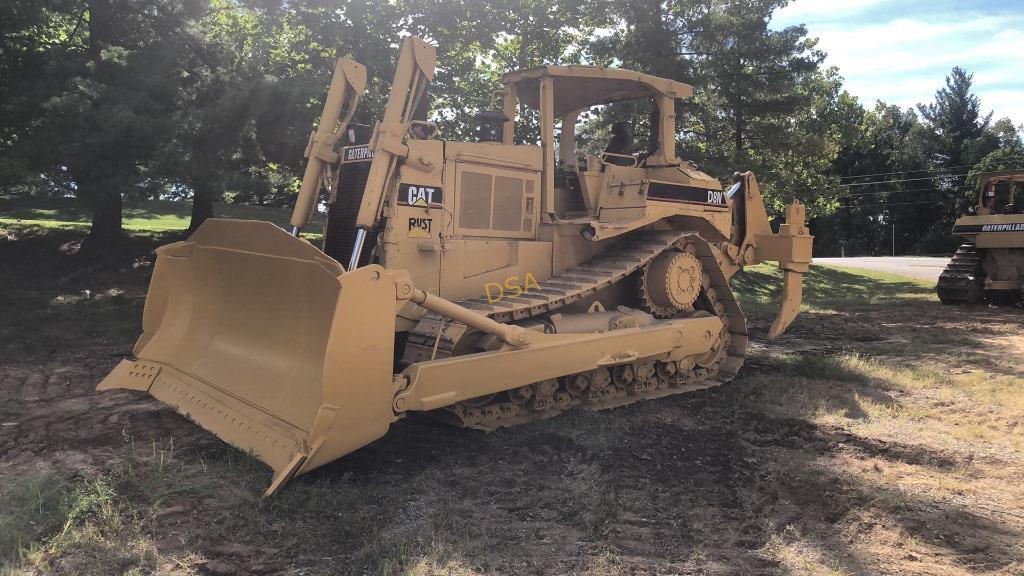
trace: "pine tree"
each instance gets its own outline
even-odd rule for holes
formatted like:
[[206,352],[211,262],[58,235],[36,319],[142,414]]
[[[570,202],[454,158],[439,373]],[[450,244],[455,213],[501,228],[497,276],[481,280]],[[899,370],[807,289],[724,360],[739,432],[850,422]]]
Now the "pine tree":
[[980,98],[972,92],[973,76],[961,67],[954,67],[945,80],[945,86],[936,91],[934,103],[918,105],[918,109],[929,132],[927,151],[932,168],[944,170],[947,175],[935,184],[942,190],[941,203],[931,227],[921,236],[916,249],[925,252],[942,252],[955,248],[955,242],[949,232],[956,217],[976,202],[975,194],[967,183],[965,175],[971,167],[999,145],[988,131],[993,113],[982,115]]

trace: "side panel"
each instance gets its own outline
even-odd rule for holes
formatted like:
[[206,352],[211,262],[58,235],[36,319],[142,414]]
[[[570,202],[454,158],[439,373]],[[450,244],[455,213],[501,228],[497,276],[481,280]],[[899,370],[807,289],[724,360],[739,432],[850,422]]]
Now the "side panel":
[[956,221],[952,234],[972,240],[978,248],[1024,248],[1024,214],[1005,214],[1003,215],[963,216]]
[[397,180],[386,200],[387,225],[383,237],[384,265],[389,269],[408,270],[415,285],[428,292],[438,294],[442,248],[442,237],[446,228],[450,230],[451,221],[445,210],[446,196],[449,192],[443,185],[443,157],[444,143],[440,141],[414,140],[408,142],[410,150],[409,160],[400,167]]
[[601,181],[607,183],[606,187],[600,190],[598,201],[598,220],[602,222],[627,222],[644,218],[646,203],[645,199],[646,189],[645,183],[646,170],[641,168],[624,167],[612,165],[604,165],[604,172],[605,178]]
[[528,274],[539,282],[551,277],[551,243],[537,239],[540,230],[541,188],[541,163],[539,147],[526,145],[513,146],[477,143],[445,143],[445,166],[444,183],[450,193],[445,193],[446,222],[441,259],[440,295],[453,300],[486,296],[487,284],[496,295],[500,286],[522,284]]
[[454,239],[447,242],[444,257],[444,272],[441,279],[440,296],[452,300],[486,297],[489,290],[493,298],[513,293],[516,286],[526,285],[528,275],[538,283],[549,279],[552,275],[552,246],[551,242],[495,239]]
[[[1024,248],[1015,249],[1011,248],[993,248],[985,251],[984,268],[986,275],[984,284],[986,289],[1015,290],[1020,288],[1024,279]],[[979,239],[988,236],[983,234]]]
[[647,196],[650,200],[695,205],[717,209],[728,209],[725,193],[720,189],[686,185],[668,182],[649,181]]

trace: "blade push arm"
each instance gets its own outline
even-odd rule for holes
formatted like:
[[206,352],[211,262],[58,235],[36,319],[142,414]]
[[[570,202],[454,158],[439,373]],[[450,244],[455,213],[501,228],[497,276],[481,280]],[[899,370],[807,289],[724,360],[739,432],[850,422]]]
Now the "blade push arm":
[[[363,65],[349,58],[337,59],[318,129],[311,134],[305,153],[308,159],[300,191],[296,200],[291,219],[292,235],[297,236],[302,227],[306,225],[316,202],[317,194],[323,182],[329,181],[330,167],[338,163],[339,158],[334,148],[340,137],[344,135],[364,92],[367,78],[366,69]],[[342,109],[347,99],[350,105],[342,119]]]

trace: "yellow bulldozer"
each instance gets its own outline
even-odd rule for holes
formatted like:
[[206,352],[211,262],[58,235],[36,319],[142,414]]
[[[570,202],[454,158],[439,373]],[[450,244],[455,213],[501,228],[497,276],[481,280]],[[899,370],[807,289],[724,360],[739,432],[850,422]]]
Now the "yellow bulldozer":
[[[134,359],[123,360],[97,387],[144,390],[234,446],[252,453],[275,470],[268,496],[290,479],[337,459],[383,436],[394,421],[418,411],[461,426],[487,430],[546,418],[575,407],[602,409],[718,385],[735,376],[748,344],[746,320],[728,282],[744,265],[772,260],[785,269],[781,311],[768,332],[777,337],[797,315],[812,248],[802,205],[794,201],[774,234],[754,174],[737,174],[729,188],[675,155],[675,104],[693,94],[689,85],[631,71],[590,66],[548,66],[506,73],[491,110],[481,113],[477,142],[453,142],[434,138],[436,126],[422,118],[423,98],[435,71],[435,48],[419,38],[403,39],[387,106],[372,132],[350,122],[366,85],[366,68],[348,58],[338,60],[320,121],[307,146],[308,163],[289,232],[267,222],[209,219],[186,241],[159,247]],[[624,130],[603,154],[577,152],[575,128],[582,112],[630,99],[647,101],[655,112],[651,149],[636,153]],[[299,236],[324,188],[329,196],[328,220],[322,250]],[[529,109],[539,121],[539,144],[514,141],[519,109]]]
[[943,304],[973,304],[986,300],[995,301],[1020,301],[1024,287],[1024,198],[1015,197],[1015,189],[1018,184],[1024,184],[1024,169],[979,173],[979,199],[973,214],[960,216],[954,224],[953,234],[966,240],[958,249],[941,274],[936,287],[937,294]]

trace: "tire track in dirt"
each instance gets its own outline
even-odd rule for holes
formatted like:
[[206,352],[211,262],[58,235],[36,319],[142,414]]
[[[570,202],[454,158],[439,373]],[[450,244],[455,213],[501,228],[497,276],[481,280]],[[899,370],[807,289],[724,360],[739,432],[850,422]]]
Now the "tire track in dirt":
[[0,459],[11,460],[22,454],[44,455],[51,451],[88,451],[100,448],[114,448],[122,446],[127,438],[134,437],[138,440],[160,440],[172,438],[195,438],[203,435],[187,420],[148,396],[133,392],[115,391],[99,394],[93,389],[101,377],[91,370],[65,365],[40,366],[21,365],[2,365],[0,372]]

